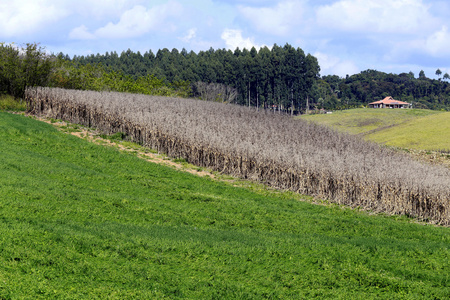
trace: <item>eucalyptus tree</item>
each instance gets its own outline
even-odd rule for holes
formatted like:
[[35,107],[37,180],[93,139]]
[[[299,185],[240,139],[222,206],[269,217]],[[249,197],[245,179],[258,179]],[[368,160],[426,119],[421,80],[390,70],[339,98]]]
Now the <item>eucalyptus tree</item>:
[[449,80],[450,79],[450,75],[447,73],[445,73],[443,77],[443,79]]
[[320,67],[318,63],[317,58],[309,54],[308,54],[305,59],[305,67],[304,86],[304,90],[306,93],[306,111],[308,111],[310,107],[309,108],[310,105],[309,98],[312,91],[312,88],[314,84],[319,78]]
[[192,51],[174,49],[170,51],[166,48],[157,51],[156,56],[150,51],[143,54],[134,53],[129,49],[114,58],[112,52],[109,58],[100,55],[85,57],[74,57],[74,61],[83,65],[94,62],[100,62],[110,66],[113,70],[120,71],[131,76],[135,79],[140,76],[153,75],[159,78],[165,79],[167,84],[183,81],[190,81],[194,89],[198,82],[223,84],[238,90],[238,95],[235,102],[247,106],[265,107],[276,103],[279,110],[289,110],[293,113],[303,106],[313,85],[310,81],[318,76],[318,69],[314,63],[307,63],[305,54],[302,49],[293,47],[287,43],[283,48],[275,44],[270,51],[266,46],[258,50],[254,47],[250,49],[242,49],[237,48],[233,51],[224,49],[201,51],[197,54]]
[[260,49],[257,63],[258,63],[259,74],[258,95],[261,95],[260,100],[262,103],[263,108],[267,108],[267,106],[273,104],[273,91],[270,79],[274,76],[273,67],[271,58],[272,54],[270,50],[266,46]]

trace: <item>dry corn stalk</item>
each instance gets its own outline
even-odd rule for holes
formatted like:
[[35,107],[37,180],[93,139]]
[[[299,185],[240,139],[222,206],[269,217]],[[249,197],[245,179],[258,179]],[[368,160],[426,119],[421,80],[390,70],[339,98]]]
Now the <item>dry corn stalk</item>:
[[254,179],[278,188],[287,189],[323,198],[341,204],[395,214],[406,214],[436,223],[450,225],[450,173],[448,169],[417,162],[392,151],[364,141],[356,137],[336,132],[327,128],[300,120],[294,120],[287,116],[262,112],[238,106],[193,100],[108,92],[79,91],[47,88],[28,88],[26,92],[28,111],[36,115],[50,117],[94,127],[108,134],[123,132],[132,140],[174,157],[183,157],[190,163],[244,178]]

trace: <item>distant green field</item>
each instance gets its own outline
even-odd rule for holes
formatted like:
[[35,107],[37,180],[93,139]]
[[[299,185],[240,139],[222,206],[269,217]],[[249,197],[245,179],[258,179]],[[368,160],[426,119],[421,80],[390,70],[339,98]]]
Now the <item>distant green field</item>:
[[398,147],[422,150],[450,150],[450,112],[444,112],[446,113],[436,114],[418,118],[395,127],[390,128],[369,134],[367,138],[373,141],[384,144]]
[[365,108],[363,109],[355,109],[333,112],[332,114],[310,115],[301,117],[318,123],[333,127],[337,130],[350,133],[363,135],[365,139],[373,141],[390,146],[421,150],[431,150],[450,149],[450,112],[446,112],[415,109],[373,109]]
[[134,155],[121,153],[117,149],[96,145],[75,137],[59,132],[50,125],[17,115],[0,113],[0,299],[266,299],[331,298],[336,299],[450,299],[450,228],[415,224],[405,217],[371,216],[367,213],[336,206],[321,206],[298,200],[301,196],[264,190],[258,192],[195,176],[141,160]]

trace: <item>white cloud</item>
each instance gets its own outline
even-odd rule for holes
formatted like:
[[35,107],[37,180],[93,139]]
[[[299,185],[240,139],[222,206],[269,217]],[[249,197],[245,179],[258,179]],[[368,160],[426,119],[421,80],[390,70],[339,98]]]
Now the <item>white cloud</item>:
[[[131,8],[121,12],[119,22],[109,22],[104,26],[97,29],[93,32],[89,32],[85,25],[78,26],[71,31],[69,35],[69,39],[77,39],[84,40],[100,38],[107,39],[118,39],[138,37],[156,29],[167,32],[175,29],[175,24],[166,21],[171,17],[180,15],[183,9],[182,5],[178,2],[172,0],[166,3],[149,8],[140,5],[136,5]],[[99,16],[112,13],[119,11],[112,9],[106,9],[96,14]],[[125,7],[126,1],[118,0],[113,1],[120,7]],[[100,1],[105,2],[106,0]]]
[[389,33],[416,34],[420,31],[424,31],[431,29],[436,20],[428,13],[428,6],[424,4],[422,0],[341,0],[330,5],[322,6],[317,9],[317,20],[319,24],[325,27],[351,32],[380,33]]
[[225,42],[226,45],[228,49],[235,50],[238,46],[241,50],[245,48],[249,50],[254,46],[257,50],[262,47],[254,43],[253,39],[247,38],[243,38],[241,30],[225,29],[222,34],[221,37]]
[[51,3],[53,1],[42,1],[18,0],[16,1],[1,1],[4,3],[0,3],[0,36],[11,37],[26,34],[31,34],[41,29],[46,25],[51,24],[66,17],[69,13],[68,11]]
[[119,17],[126,10],[131,7],[141,4],[146,1],[138,0],[79,0],[75,1],[60,1],[73,13],[85,17],[93,17],[97,19],[101,19],[107,17]]
[[448,29],[446,26],[442,26],[441,30],[438,31],[433,34],[426,40],[425,45],[425,50],[432,55],[436,57],[446,56],[450,55],[450,32],[449,34]]
[[87,27],[83,25],[80,26],[75,28],[70,32],[69,37],[70,39],[81,40],[86,40],[93,39],[97,38],[93,34],[88,32]]
[[297,29],[297,25],[301,24],[303,17],[303,13],[305,9],[303,1],[282,1],[274,7],[257,7],[239,6],[239,11],[245,20],[249,20],[257,30],[274,35],[283,36]]
[[101,38],[116,39],[137,37],[147,33],[153,30],[169,31],[173,31],[175,26],[173,23],[166,23],[166,20],[171,17],[180,15],[182,11],[182,5],[175,1],[169,1],[167,3],[153,7],[149,9],[141,5],[137,5],[130,9],[125,11],[121,16],[119,22],[115,23],[111,22],[95,31],[94,35]]
[[211,1],[216,2],[230,4],[235,5],[239,4],[243,4],[243,3],[256,6],[262,6],[268,4],[270,4],[274,2],[274,0],[213,0]]
[[189,29],[186,35],[187,36],[185,36],[179,39],[186,43],[188,43],[192,41],[196,36],[197,28],[192,28],[190,29]]
[[340,62],[333,66],[332,71],[331,73],[337,75],[341,77],[345,77],[347,75],[351,75],[356,74],[360,72],[360,69],[356,66],[354,62],[349,60],[345,60],[345,61]]
[[419,36],[412,39],[393,42],[390,51],[386,52],[383,58],[384,61],[388,61],[392,64],[411,63],[416,64],[421,62],[416,60],[419,58],[427,58],[430,62],[434,60],[433,67],[436,65],[436,61],[440,60],[442,64],[448,64],[448,59],[450,55],[450,33],[446,25],[442,25],[441,28],[433,32],[426,36]]
[[340,76],[341,77],[345,77],[348,73],[348,75],[352,75],[360,72],[359,68],[356,65],[353,61],[347,60],[343,60],[335,56],[325,54],[325,53],[318,52],[313,55],[318,59],[321,70],[322,75],[327,75],[331,74]]

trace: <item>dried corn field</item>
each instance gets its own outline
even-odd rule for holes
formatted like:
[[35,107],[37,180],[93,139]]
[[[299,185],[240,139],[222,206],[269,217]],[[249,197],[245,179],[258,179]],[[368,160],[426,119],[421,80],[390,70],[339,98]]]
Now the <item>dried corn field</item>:
[[28,88],[26,92],[28,111],[35,115],[60,119],[96,128],[108,134],[123,132],[132,140],[171,156],[184,158],[190,163],[240,177],[260,181],[277,188],[286,189],[322,198],[336,203],[393,214],[405,214],[437,224],[450,225],[450,169],[417,162],[397,153],[349,135],[338,133],[330,129],[301,120],[294,120],[288,116],[258,111],[244,107],[189,99],[171,98],[109,92],[82,91],[46,88]]

